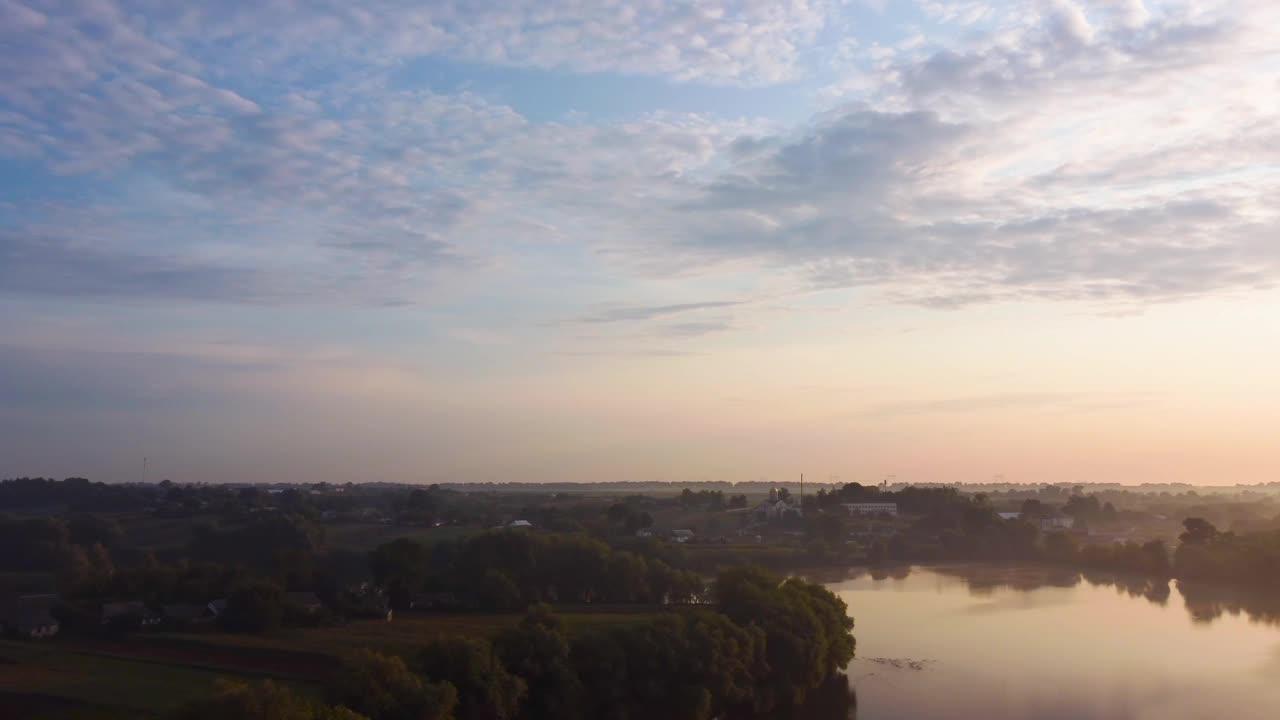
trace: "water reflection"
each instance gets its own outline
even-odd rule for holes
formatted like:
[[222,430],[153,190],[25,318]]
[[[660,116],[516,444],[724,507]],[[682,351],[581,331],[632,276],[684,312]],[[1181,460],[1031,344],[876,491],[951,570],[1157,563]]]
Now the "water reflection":
[[847,670],[850,684],[858,689],[857,702],[828,714],[815,712],[795,718],[859,717],[863,720],[914,718],[922,720],[986,720],[990,718],[1044,718],[1118,720],[1215,720],[1219,718],[1273,720],[1280,717],[1280,625],[1280,598],[1236,589],[1160,581],[1142,577],[1034,566],[958,565],[861,569],[816,578],[845,598],[856,621],[859,654]]
[[[1182,581],[1172,581],[1094,570],[1079,570],[1050,566],[1011,566],[988,564],[930,566],[927,571],[960,580],[973,597],[989,597],[1001,590],[1011,590],[1030,593],[1045,588],[1073,588],[1083,583],[1095,587],[1112,588],[1125,596],[1142,599],[1156,606],[1165,607],[1171,599],[1173,586],[1177,587],[1188,615],[1195,623],[1210,624],[1225,616],[1242,616],[1255,623],[1280,626],[1280,593],[1220,585]],[[913,571],[912,565],[843,569],[819,572],[809,577],[816,582],[833,583],[867,577],[876,581],[908,579]]]

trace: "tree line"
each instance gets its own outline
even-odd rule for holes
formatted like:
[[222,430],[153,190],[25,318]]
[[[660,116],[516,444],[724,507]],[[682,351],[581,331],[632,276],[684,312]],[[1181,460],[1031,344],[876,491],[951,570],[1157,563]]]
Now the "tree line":
[[532,606],[519,624],[488,639],[453,637],[436,639],[405,658],[365,651],[348,658],[323,701],[305,698],[271,683],[226,686],[216,699],[187,706],[173,715],[173,720],[210,720],[217,718],[324,720],[544,720],[633,719],[709,720],[714,717],[755,718],[801,708],[820,699],[829,707],[833,683],[845,688],[843,712],[848,710],[849,695],[840,672],[854,656],[853,622],[843,601],[823,587],[797,579],[783,579],[752,567],[725,570],[712,584],[713,606],[660,614],[644,621],[592,627],[571,633],[545,605]]

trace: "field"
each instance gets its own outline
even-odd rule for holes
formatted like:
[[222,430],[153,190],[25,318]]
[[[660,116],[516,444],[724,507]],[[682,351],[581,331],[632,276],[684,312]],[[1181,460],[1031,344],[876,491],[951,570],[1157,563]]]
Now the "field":
[[[367,620],[334,627],[288,630],[264,635],[141,633],[120,639],[61,637],[39,642],[0,640],[0,718],[49,718],[53,720],[110,720],[155,717],[185,702],[212,694],[220,678],[271,678],[315,694],[348,652],[366,648],[407,655],[429,640],[445,635],[490,636],[519,622],[520,614],[403,615],[392,622]],[[559,614],[571,631],[611,624],[626,623],[652,616],[653,609],[620,607],[583,609],[566,608]]]
[[[365,648],[396,654],[409,654],[426,642],[445,635],[458,635],[491,637],[502,629],[516,625],[522,616],[518,614],[469,614],[432,614],[416,615],[402,614],[392,622],[373,620],[359,621],[336,627],[288,630],[266,635],[242,635],[218,633],[198,634],[162,634],[153,636],[156,640],[189,643],[196,646],[279,651],[341,658],[345,653]],[[627,623],[653,616],[653,612],[623,609],[559,612],[570,632],[596,626]]]
[[119,657],[86,650],[64,641],[25,642],[0,640],[0,715],[6,717],[103,718],[146,717],[164,712],[190,699],[213,692],[219,677],[235,677],[237,673],[144,659]]
[[353,550],[370,550],[384,543],[400,538],[408,538],[428,546],[443,541],[456,539],[478,531],[474,528],[455,526],[444,526],[436,528],[411,527],[370,523],[337,523],[324,525],[325,542],[332,547]]

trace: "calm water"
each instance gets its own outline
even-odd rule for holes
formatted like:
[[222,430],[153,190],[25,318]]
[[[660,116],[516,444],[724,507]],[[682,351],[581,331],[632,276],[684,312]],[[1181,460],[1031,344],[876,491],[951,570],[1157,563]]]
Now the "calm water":
[[1100,578],[1086,579],[1075,573],[1026,568],[916,567],[893,571],[892,576],[860,574],[827,585],[847,602],[856,622],[857,656],[847,671],[857,696],[857,720],[1037,718],[1041,719],[1280,720],[1280,615],[1273,604],[1210,590]]

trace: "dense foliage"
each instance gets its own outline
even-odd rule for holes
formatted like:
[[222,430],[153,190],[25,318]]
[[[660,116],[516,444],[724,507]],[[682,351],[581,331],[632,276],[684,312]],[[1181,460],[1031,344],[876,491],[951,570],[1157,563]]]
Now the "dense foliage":
[[[240,683],[224,683],[218,694],[214,697],[185,705],[171,715],[172,720],[254,720],[369,720],[368,717],[343,706],[333,706],[307,699],[283,686],[268,680],[255,685]],[[442,717],[434,720],[446,720]]]
[[362,653],[348,664],[330,700],[378,720],[455,717],[461,720],[545,720],[632,719],[707,720],[718,716],[754,717],[777,709],[799,707],[853,659],[852,622],[842,601],[823,587],[794,579],[785,580],[754,568],[725,572],[715,582],[716,604],[705,609],[665,613],[648,620],[597,626],[571,634],[546,606],[532,606],[519,625],[501,632],[492,642],[475,638],[442,638],[421,648],[408,662],[374,653]]
[[598,540],[581,535],[537,534],[514,530],[486,532],[458,542],[440,544],[430,551],[412,540],[401,539],[380,546],[369,555],[376,581],[390,589],[394,603],[403,604],[414,594],[428,590],[448,594],[456,608],[508,611],[522,609],[537,602],[586,603],[689,603],[701,599],[706,585],[696,573],[675,569],[660,560],[613,548]]
[[1221,531],[1211,523],[1201,518],[1189,518],[1184,523],[1185,531],[1180,537],[1180,543],[1174,557],[1174,570],[1179,578],[1194,581],[1221,581],[1240,582],[1263,586],[1280,586],[1280,531],[1273,530],[1241,534]]

